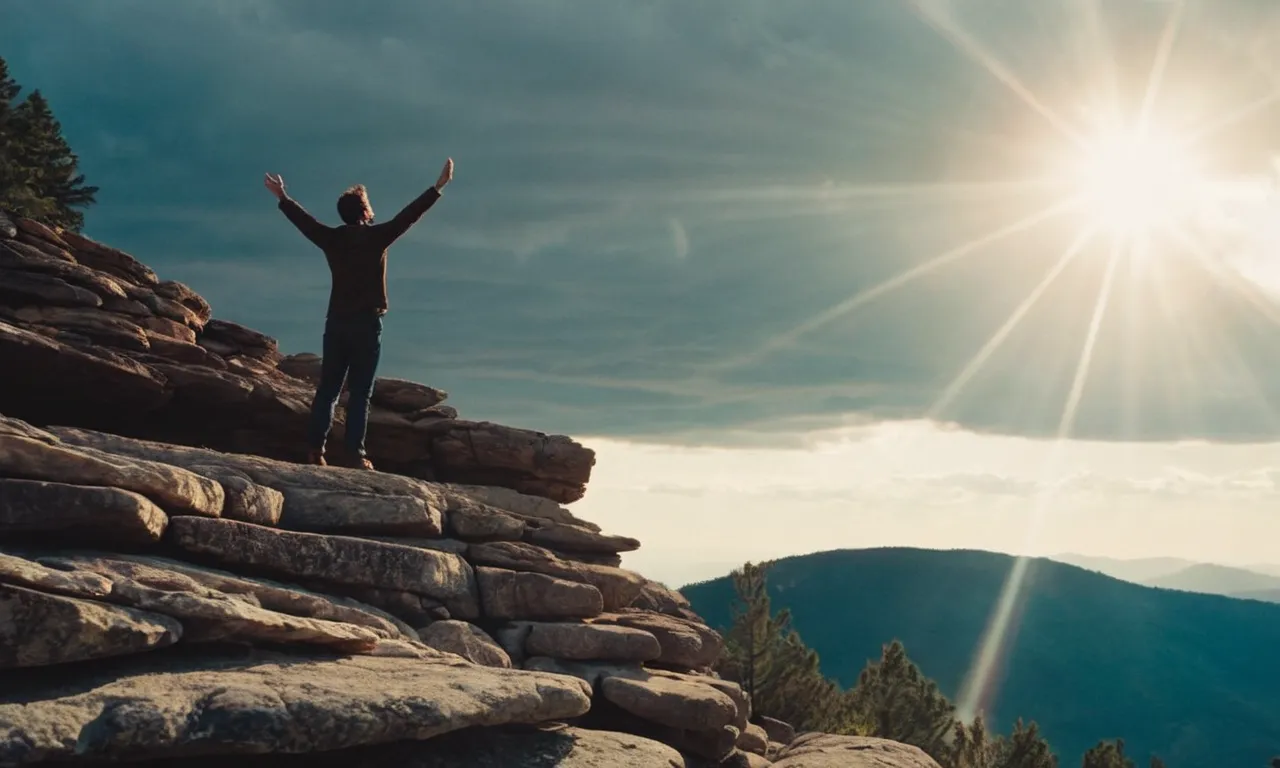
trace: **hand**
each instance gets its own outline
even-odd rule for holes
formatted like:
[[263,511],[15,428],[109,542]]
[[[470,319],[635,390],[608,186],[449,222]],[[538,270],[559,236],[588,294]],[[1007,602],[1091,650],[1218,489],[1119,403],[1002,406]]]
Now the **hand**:
[[453,171],[454,165],[453,161],[450,157],[446,162],[436,183],[435,187],[438,191],[443,189],[451,180],[453,176]]
[[285,187],[285,183],[280,175],[267,173],[264,179],[264,183],[267,189],[279,200],[283,200],[286,196]]

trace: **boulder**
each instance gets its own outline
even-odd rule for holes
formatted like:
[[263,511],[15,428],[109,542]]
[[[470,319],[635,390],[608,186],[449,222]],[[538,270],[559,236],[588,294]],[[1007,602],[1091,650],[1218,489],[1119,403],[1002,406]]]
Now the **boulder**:
[[284,506],[284,495],[279,491],[253,482],[247,475],[232,468],[222,466],[194,464],[189,470],[218,482],[224,488],[225,498],[222,516],[229,519],[273,527],[279,524]]
[[600,591],[593,586],[541,574],[478,566],[475,570],[483,616],[492,619],[535,619],[584,618],[599,614],[604,606]]
[[372,401],[378,405],[399,413],[409,413],[434,407],[443,402],[447,397],[447,392],[416,382],[393,378],[377,377],[371,396]]
[[158,463],[110,454],[90,448],[78,448],[10,435],[0,434],[0,473],[11,477],[81,485],[103,486],[136,492],[154,501],[172,515],[189,514],[216,517],[220,515],[225,499],[224,491],[217,482],[180,468]]
[[155,272],[127,253],[98,242],[72,231],[61,231],[61,238],[74,252],[77,260],[89,267],[112,274],[138,285],[153,285],[159,282]]
[[185,552],[210,558],[224,564],[249,567],[287,576],[295,576],[353,585],[415,592],[446,603],[474,604],[477,598],[475,576],[468,562],[457,555],[348,537],[284,531],[225,519],[173,518],[166,539]]
[[468,541],[488,541],[499,540],[518,541],[524,536],[526,527],[523,520],[490,506],[468,500],[451,505],[448,516],[449,530],[452,535]]
[[458,419],[445,419],[418,423],[429,425],[419,430],[430,436],[432,464],[437,476],[450,481],[468,484],[505,486],[529,495],[541,496],[564,504],[581,499],[595,461],[595,453],[567,437],[502,426],[488,422],[475,422]]
[[579,519],[570,510],[551,500],[540,496],[524,494],[509,488],[498,486],[455,484],[446,484],[449,489],[487,505],[514,513],[526,518],[538,518],[558,523],[578,526],[596,532],[600,532],[600,527],[591,522]]
[[757,724],[749,724],[739,735],[736,744],[738,749],[761,756],[765,756],[768,750],[769,739],[766,730]]
[[45,303],[67,307],[97,308],[103,306],[103,300],[94,292],[70,283],[56,276],[35,272],[26,272],[0,268],[0,301],[4,301],[17,305]]
[[[366,605],[373,606],[395,617],[397,621],[410,626],[425,626],[435,621],[451,619],[454,614],[440,602],[420,594],[398,590],[353,586],[315,580],[303,580],[306,585],[319,592],[346,596]],[[453,606],[459,618],[470,619],[480,618],[479,608],[471,603],[459,605],[455,600]],[[407,634],[412,637],[417,633],[411,629]]]
[[575,552],[610,554],[638,550],[641,542],[633,538],[613,535],[605,535],[580,526],[556,523],[546,523],[530,529],[526,537],[529,542],[548,549]]
[[256,601],[228,595],[207,588],[184,575],[142,564],[81,557],[61,558],[41,558],[41,564],[72,570],[87,571],[108,577],[113,585],[109,598],[111,602],[178,619],[184,628],[183,642],[215,642],[224,641],[273,644],[306,644],[327,647],[339,652],[358,653],[372,650],[380,635],[369,628],[335,622],[304,618],[263,609]]
[[[276,489],[299,488],[392,496],[410,496],[421,499],[430,509],[447,510],[450,504],[447,487],[400,475],[333,466],[323,467],[302,464],[248,454],[234,453],[133,438],[92,430],[54,425],[47,430],[68,445],[94,448],[113,454],[160,462],[179,467],[218,466],[236,470],[260,485]],[[308,411],[303,405],[303,415]]]
[[661,740],[682,751],[719,762],[730,754],[740,733],[736,723],[743,721],[744,715],[737,701],[708,678],[676,675],[672,673],[656,674],[635,664],[609,664],[560,660],[546,657],[531,657],[523,662],[524,668],[575,676],[586,682],[596,690],[598,700],[592,711],[595,724]]
[[774,766],[781,768],[939,768],[938,763],[917,747],[883,739],[857,736],[843,736],[819,733],[807,733],[798,737],[784,748],[775,759]]
[[160,296],[178,302],[194,313],[202,330],[212,316],[212,309],[206,300],[189,287],[182,283],[170,280],[162,280],[154,286],[155,293]]
[[[182,636],[182,626],[171,618],[138,610],[60,595],[55,595],[0,582],[0,615],[7,620],[0,622],[0,669],[47,666],[138,653],[172,644]],[[4,718],[0,715],[0,734],[4,733]],[[4,764],[4,750],[0,746],[0,764]]]
[[371,657],[318,658],[257,652],[235,656],[193,655],[119,664],[85,673],[73,688],[61,689],[56,682],[33,678],[0,692],[0,765],[70,760],[128,760],[273,753],[319,753],[354,746],[426,739],[470,727],[553,721],[579,716],[590,709],[589,690],[579,681],[567,677],[487,668],[460,660]]
[[284,499],[283,513],[280,519],[280,526],[297,531],[344,533],[360,533],[427,537],[438,536],[442,534],[442,521],[439,509],[425,505],[421,498],[405,495],[390,495],[285,486],[280,489]]
[[637,664],[625,664],[571,661],[539,656],[526,659],[523,668],[578,677],[600,691],[604,698],[624,710],[649,722],[691,731],[712,731],[741,722],[744,716],[741,705],[746,695],[731,695],[732,691],[720,680],[700,676],[686,675],[643,669]]
[[601,682],[601,691],[606,699],[625,710],[648,721],[671,727],[697,731],[714,731],[731,725],[737,717],[737,709],[732,699],[712,686],[655,676],[644,677],[607,676]]
[[447,405],[438,405],[428,408],[422,409],[405,414],[406,418],[411,422],[428,421],[436,419],[455,419],[459,417],[457,409]]
[[[520,726],[472,728],[453,732],[424,741],[404,741],[393,744],[354,748],[314,754],[281,754],[236,756],[237,768],[459,768],[687,768],[695,768],[677,750],[661,742],[625,733],[550,724],[545,726]],[[224,768],[225,758],[183,759],[183,768]]]
[[148,329],[144,329],[149,348],[149,353],[154,356],[159,364],[178,363],[220,370],[226,369],[228,364],[199,345],[172,338]]
[[104,355],[95,350],[84,350],[0,320],[0,364],[7,370],[24,371],[21,377],[0,377],[0,395],[6,403],[19,402],[31,404],[32,408],[47,408],[49,403],[72,403],[81,408],[112,408],[128,412],[153,411],[169,402],[171,393],[163,376],[141,364],[117,355]]
[[57,230],[39,221],[23,217],[15,217],[12,221],[18,231],[14,236],[20,237],[24,235],[32,237],[44,242],[52,244],[65,249],[70,247],[66,241],[59,234]]
[[554,548],[547,548],[548,551],[563,560],[596,565],[601,565],[616,568],[621,567],[622,561],[622,555],[615,553],[590,553],[567,551]]
[[513,570],[539,573],[595,586],[602,595],[605,611],[616,611],[630,604],[640,592],[645,580],[636,573],[622,569],[563,560],[545,549],[523,542],[490,542],[473,544],[469,550],[469,558],[473,564]]
[[0,241],[0,269],[28,271],[53,276],[91,291],[104,300],[110,299],[127,300],[128,295],[121,283],[114,278],[75,262],[69,253],[47,248],[33,248],[19,243]]
[[175,393],[175,402],[195,407],[213,405],[220,409],[231,408],[248,404],[255,392],[255,386],[252,381],[231,371],[195,366],[180,365],[167,362],[149,362],[149,367],[165,377]]
[[[719,763],[720,768],[768,768],[774,764],[764,756],[737,748],[729,756]],[[741,739],[741,733],[738,738]]]
[[629,607],[656,612],[697,621],[702,621],[693,611],[688,600],[676,590],[671,589],[660,583],[646,579],[638,595],[631,603]]
[[167,515],[152,502],[140,494],[115,488],[82,486],[40,481],[0,478],[0,539],[22,535],[50,536],[55,535],[76,540],[93,540],[125,546],[147,545],[160,541],[169,521]]
[[133,318],[100,309],[85,307],[67,307],[48,304],[36,305],[28,304],[8,312],[11,317],[21,322],[44,325],[74,331],[112,346],[144,351],[149,348],[145,334],[138,322],[139,318]]
[[765,716],[758,716],[756,721],[765,731],[770,742],[776,742],[784,745],[789,744],[796,738],[796,732],[793,726],[781,720]]
[[652,660],[656,663],[673,667],[690,670],[712,667],[719,657],[723,644],[721,636],[715,631],[701,623],[654,612],[628,609],[617,613],[607,613],[592,619],[590,623],[615,625],[642,630],[656,638],[661,648],[661,654]]
[[574,623],[553,623],[537,622],[531,624],[529,633],[525,641],[524,649],[527,656],[544,656],[567,660],[641,662],[656,659],[662,652],[657,640],[653,635],[638,629],[621,626]]
[[227,344],[253,356],[260,356],[264,354],[277,354],[278,344],[274,338],[240,324],[220,319],[211,319],[204,325],[203,336],[209,339]]
[[[364,626],[391,637],[398,636],[411,638],[417,636],[412,628],[381,609],[346,597],[314,591],[309,591],[297,586],[264,579],[247,577],[208,567],[150,555],[114,555],[108,558],[100,558],[110,567],[116,568],[118,564],[134,563],[165,571],[172,577],[180,576],[211,590],[247,599],[269,610],[296,616]],[[122,568],[121,573],[128,576],[131,571]]]
[[66,572],[50,568],[28,559],[0,551],[0,582],[32,589],[50,594],[101,600],[108,597],[112,590],[112,581],[95,573],[80,571]]
[[419,630],[417,634],[423,643],[437,650],[459,655],[474,663],[486,666],[508,668],[512,666],[511,658],[488,634],[478,627],[466,621],[452,620],[436,621]]

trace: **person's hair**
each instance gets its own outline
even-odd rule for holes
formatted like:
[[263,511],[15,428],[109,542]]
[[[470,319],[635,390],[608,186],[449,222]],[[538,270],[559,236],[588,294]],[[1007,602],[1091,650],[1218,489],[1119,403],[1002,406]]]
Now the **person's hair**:
[[367,190],[363,184],[356,184],[344,191],[337,201],[337,209],[342,220],[347,224],[355,225],[372,219],[373,212],[367,196]]

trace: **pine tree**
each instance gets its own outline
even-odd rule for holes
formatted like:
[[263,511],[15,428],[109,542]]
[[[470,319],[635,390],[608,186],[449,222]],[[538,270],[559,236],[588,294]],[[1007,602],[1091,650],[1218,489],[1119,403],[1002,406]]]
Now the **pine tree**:
[[77,209],[95,204],[98,187],[86,186],[84,175],[78,172],[79,161],[62,134],[62,128],[44,96],[36,89],[20,103],[13,104],[22,89],[9,75],[7,64],[0,58],[0,207],[13,213],[77,231],[83,226],[83,213]]
[[1034,721],[1027,725],[1020,717],[1016,722],[1013,731],[1009,737],[999,739],[994,750],[992,768],[1058,768],[1058,759],[1052,752],[1048,743],[1040,734],[1038,726]]
[[13,103],[21,92],[21,88],[9,74],[7,63],[0,57],[0,207],[8,207],[16,212],[18,208],[10,202],[10,198],[18,198],[18,189],[25,179],[25,175],[19,168],[15,154],[17,140],[13,123]]
[[850,692],[851,704],[858,717],[867,727],[872,735],[917,746],[937,760],[945,757],[955,726],[955,708],[940,691],[936,683],[923,675],[918,667],[909,659],[901,642],[896,641],[883,647],[881,660],[867,665],[860,675],[858,683]]
[[1272,758],[1270,764],[1270,768],[1280,768],[1280,756]]
[[802,730],[813,730],[837,733],[847,732],[851,720],[844,697],[838,685],[821,673],[819,655],[804,644],[799,635],[790,625],[791,617],[788,610],[772,611],[766,576],[767,566],[748,563],[732,574],[737,598],[733,607],[733,623],[725,638],[725,648],[718,666],[721,675],[740,684],[751,699],[754,712],[783,720]]
[[1082,768],[1136,768],[1135,763],[1125,755],[1123,738],[1112,741],[1102,741],[1089,750],[1084,756]]
[[961,720],[954,723],[953,738],[948,759],[938,761],[948,768],[994,768],[993,760],[997,743],[990,738],[983,718],[979,714],[972,724],[966,726]]
[[95,202],[97,187],[84,186],[85,175],[78,173],[78,159],[62,135],[62,128],[40,90],[35,90],[14,110],[13,119],[18,137],[16,156],[18,165],[28,171],[27,183],[34,188],[36,197],[48,201],[52,211],[44,215],[45,223],[78,231],[83,225],[84,215],[74,208],[89,206]]

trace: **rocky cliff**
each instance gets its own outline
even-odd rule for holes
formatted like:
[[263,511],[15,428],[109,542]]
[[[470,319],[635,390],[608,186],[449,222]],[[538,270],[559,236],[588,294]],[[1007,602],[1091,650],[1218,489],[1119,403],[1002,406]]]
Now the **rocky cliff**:
[[384,377],[375,385],[369,444],[378,472],[297,464],[318,358],[282,354],[269,336],[213,317],[208,303],[189,287],[163,279],[130,255],[75,234],[0,215],[0,766],[64,761],[275,765],[480,766],[935,766],[920,751],[887,741],[792,733],[786,725],[754,716],[744,691],[710,671],[723,643],[679,594],[620,566],[620,554],[640,547],[637,540],[603,531],[562,506],[583,496],[595,457],[572,439],[461,419],[438,389]]

